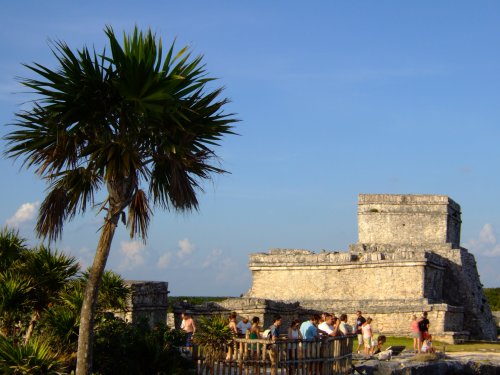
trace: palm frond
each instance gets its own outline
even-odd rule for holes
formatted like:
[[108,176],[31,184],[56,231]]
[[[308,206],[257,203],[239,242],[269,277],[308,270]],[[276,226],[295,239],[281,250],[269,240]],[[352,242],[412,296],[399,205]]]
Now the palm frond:
[[150,219],[151,211],[148,202],[148,198],[143,190],[138,190],[134,195],[129,205],[127,227],[131,228],[130,229],[130,237],[133,238],[137,233],[146,241]]
[[70,200],[66,190],[59,187],[55,187],[49,192],[40,206],[39,212],[35,229],[38,234],[43,237],[48,237],[49,241],[53,241],[62,235],[62,233],[64,222],[69,215],[68,208]]

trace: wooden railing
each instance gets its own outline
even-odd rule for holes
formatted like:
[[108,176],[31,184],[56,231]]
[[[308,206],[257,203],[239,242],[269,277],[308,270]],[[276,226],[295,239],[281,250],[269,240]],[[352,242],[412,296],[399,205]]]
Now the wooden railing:
[[314,341],[290,340],[284,339],[272,344],[269,340],[259,339],[249,339],[237,338],[225,348],[224,353],[213,363],[206,363],[202,347],[194,348],[193,358],[197,365],[198,374],[215,375],[254,375],[258,374],[285,375],[320,375],[347,374],[351,371],[353,340],[354,335],[348,336],[330,337]]

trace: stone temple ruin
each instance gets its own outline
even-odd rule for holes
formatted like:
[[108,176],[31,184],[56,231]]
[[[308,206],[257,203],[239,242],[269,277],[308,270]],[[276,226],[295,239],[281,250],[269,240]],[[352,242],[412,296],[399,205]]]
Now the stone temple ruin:
[[[241,316],[259,316],[265,327],[269,326],[275,313],[282,315],[286,327],[292,319],[306,320],[309,314],[325,311],[348,314],[352,325],[356,310],[362,310],[365,317],[370,316],[374,319],[372,326],[376,332],[392,335],[409,335],[410,318],[413,314],[420,316],[422,311],[428,311],[433,336],[440,341],[457,342],[468,339],[481,340],[496,340],[497,334],[495,322],[483,292],[473,255],[460,245],[461,214],[459,205],[445,195],[396,195],[360,194],[358,205],[359,241],[344,252],[312,252],[307,250],[273,249],[266,253],[255,253],[250,255],[249,267],[253,276],[252,288],[241,298],[233,298],[220,302],[211,302],[194,306],[184,303],[174,306],[174,317],[170,316],[169,326],[180,326],[180,312],[190,310],[194,317],[235,311]],[[154,315],[153,308],[147,307],[146,298],[154,289],[153,285],[137,286],[140,298],[133,298],[135,309],[140,309],[142,314]],[[155,299],[164,317],[167,292],[164,284],[164,298]]]
[[316,253],[306,250],[273,249],[268,253],[251,254],[249,266],[253,275],[253,284],[246,297],[286,301],[298,301],[302,309],[352,313],[359,309],[373,318],[375,330],[389,334],[403,334],[409,332],[409,322],[413,313],[420,317],[421,311],[428,311],[433,335],[438,339],[451,342],[467,339],[496,340],[496,328],[489,306],[484,295],[473,255],[460,245],[461,214],[459,205],[446,196],[434,195],[359,195],[358,209],[359,242],[350,246],[348,252],[326,252]]

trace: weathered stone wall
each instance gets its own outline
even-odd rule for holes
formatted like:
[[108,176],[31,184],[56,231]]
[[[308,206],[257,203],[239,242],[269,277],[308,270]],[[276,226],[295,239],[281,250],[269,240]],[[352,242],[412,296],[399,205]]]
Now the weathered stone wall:
[[129,287],[131,292],[127,301],[127,307],[125,312],[115,312],[116,315],[129,322],[135,323],[142,319],[146,319],[152,327],[157,324],[167,324],[168,290],[168,282],[142,281],[127,281],[125,282]]
[[245,298],[232,298],[218,302],[208,302],[198,305],[192,305],[188,303],[179,302],[174,305],[174,326],[179,329],[181,322],[181,312],[188,311],[196,321],[202,316],[221,315],[228,316],[230,312],[236,312],[239,320],[247,316],[250,320],[255,316],[259,317],[262,327],[267,328],[272,324],[274,315],[279,314],[282,318],[283,329],[283,333],[286,333],[288,327],[293,320],[299,317],[301,309],[298,303],[286,303],[263,299]]
[[358,219],[359,243],[364,243],[417,245],[439,243],[450,243],[457,247],[460,242],[460,206],[446,196],[436,195],[398,195],[376,194],[360,194],[358,202]]
[[[260,253],[251,255],[249,266],[253,275],[253,284],[246,296],[251,297],[290,301],[297,301],[313,299],[341,299],[371,300],[440,298],[442,293],[443,273],[444,269],[442,261],[429,252],[397,251],[390,253],[375,252],[359,254],[349,253],[333,253],[325,252],[318,254],[303,250],[272,249],[269,254]],[[425,288],[430,281],[432,286]]]
[[429,311],[429,318],[431,322],[431,331],[437,340],[450,343],[460,341],[467,337],[467,333],[460,331],[463,324],[463,308],[450,306],[445,304],[430,304],[424,300],[419,302],[413,301],[400,301],[388,300],[382,305],[377,305],[369,301],[314,300],[291,303],[279,302],[270,300],[251,298],[235,298],[219,302],[210,302],[199,305],[193,305],[185,303],[177,303],[174,307],[174,313],[171,318],[169,326],[179,328],[181,323],[181,313],[188,310],[196,321],[202,316],[207,316],[218,314],[227,316],[233,311],[237,313],[239,320],[246,316],[250,319],[256,315],[260,318],[262,329],[268,328],[272,324],[274,315],[279,313],[282,317],[282,333],[286,333],[291,321],[295,319],[302,321],[308,320],[311,314],[325,311],[332,312],[339,316],[343,313],[348,313],[348,324],[355,325],[355,310],[362,309],[364,317],[372,317],[373,321],[372,326],[376,334],[410,336],[410,322],[413,315],[420,317],[422,311]]

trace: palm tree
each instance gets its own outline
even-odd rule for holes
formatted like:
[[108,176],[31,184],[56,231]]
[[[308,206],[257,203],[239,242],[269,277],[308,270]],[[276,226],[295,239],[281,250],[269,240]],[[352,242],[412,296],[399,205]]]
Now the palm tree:
[[200,321],[193,341],[202,348],[202,350],[204,357],[203,365],[200,373],[208,373],[213,374],[214,372],[215,363],[223,359],[227,349],[227,345],[233,340],[233,333],[229,327],[227,318],[221,315],[207,316],[200,317]]
[[[66,353],[73,355],[75,351],[78,338],[78,328],[80,324],[80,317],[78,313],[81,309],[83,302],[83,295],[88,276],[88,272],[84,272],[81,276],[66,283],[65,288],[58,294],[57,299],[44,313],[41,320],[41,333],[57,347]],[[111,311],[115,312],[126,308],[126,301],[130,291],[121,276],[107,269],[103,275],[99,289],[99,293],[96,311],[96,315],[100,315],[101,319],[107,312]]]
[[75,258],[41,245],[39,248],[25,252],[24,260],[19,268],[21,272],[30,277],[32,281],[31,301],[32,315],[25,338],[25,342],[29,341],[35,325],[38,321],[43,311],[57,300],[60,293],[64,288],[67,282],[77,274],[79,267]]
[[0,272],[0,336],[3,335],[11,337],[16,333],[15,326],[21,319],[24,314],[28,313],[30,305],[30,294],[33,287],[30,279],[21,274],[11,271]]
[[133,35],[125,35],[121,46],[112,28],[107,27],[105,32],[109,40],[111,53],[91,51],[85,47],[74,52],[63,42],[56,42],[52,49],[59,66],[54,70],[38,64],[26,65],[38,78],[24,78],[21,83],[38,95],[31,109],[17,113],[14,130],[5,136],[7,143],[6,156],[14,158],[22,158],[24,166],[31,167],[49,184],[49,192],[40,207],[36,228],[38,235],[53,241],[61,236],[64,223],[96,203],[94,197],[99,188],[106,187],[108,196],[99,207],[106,212],[85,292],[81,315],[78,348],[77,375],[91,374],[93,321],[99,285],[106,264],[115,230],[121,218],[130,231],[131,237],[139,236],[146,240],[152,207],[179,210],[197,209],[198,203],[196,192],[202,180],[225,171],[212,162],[218,159],[213,149],[224,135],[232,134],[232,125],[236,120],[232,114],[224,114],[223,109],[229,100],[220,98],[222,88],[210,89],[207,84],[213,79],[207,77],[201,56],[192,58],[186,46],[175,54],[173,44],[163,59],[160,40],[150,31],[144,34],[135,29]]
[[3,227],[0,231],[0,271],[4,271],[9,269],[16,261],[20,259],[23,253],[26,249],[26,240],[20,236],[18,231],[7,227]]
[[[106,270],[103,274],[100,284],[97,304],[97,308],[100,312],[105,311],[115,311],[119,310],[124,311],[127,306],[127,300],[130,294],[130,289],[123,278],[118,274],[110,270]],[[90,270],[84,272],[80,280],[81,283],[86,284],[88,281]]]

